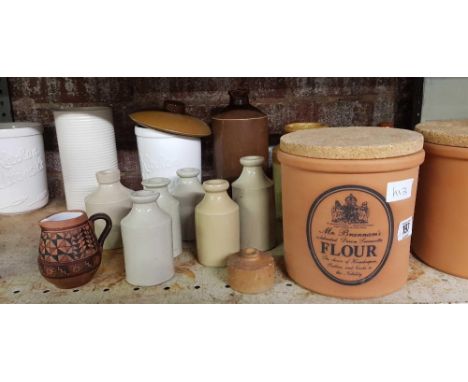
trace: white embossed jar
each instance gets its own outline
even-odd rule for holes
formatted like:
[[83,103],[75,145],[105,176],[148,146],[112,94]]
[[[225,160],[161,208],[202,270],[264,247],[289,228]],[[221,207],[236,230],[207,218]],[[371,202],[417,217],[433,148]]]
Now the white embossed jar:
[[0,214],[12,214],[28,212],[42,207],[47,204],[49,195],[47,185],[45,158],[42,132],[43,128],[39,123],[25,122],[17,122],[13,123],[0,123]]

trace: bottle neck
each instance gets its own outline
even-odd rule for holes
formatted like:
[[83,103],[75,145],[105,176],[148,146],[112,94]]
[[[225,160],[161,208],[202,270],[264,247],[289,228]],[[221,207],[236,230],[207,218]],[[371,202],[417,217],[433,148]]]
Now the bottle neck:
[[250,177],[262,177],[264,174],[262,166],[244,166],[242,170],[241,176]]
[[157,203],[158,202],[139,203],[135,203],[134,201],[133,205],[132,210],[138,213],[147,214],[152,213],[159,210]]
[[168,187],[167,186],[161,187],[147,187],[147,186],[144,188],[150,191],[156,192],[160,194],[160,198],[161,197],[169,195]]
[[112,183],[99,183],[99,187],[102,189],[115,189],[117,187],[121,186],[120,180]]
[[179,178],[179,183],[186,185],[201,183],[198,181],[198,177],[189,177],[187,178]]
[[218,191],[214,192],[212,191],[208,191],[205,193],[205,197],[211,202],[215,202],[224,200],[229,197],[226,191]]

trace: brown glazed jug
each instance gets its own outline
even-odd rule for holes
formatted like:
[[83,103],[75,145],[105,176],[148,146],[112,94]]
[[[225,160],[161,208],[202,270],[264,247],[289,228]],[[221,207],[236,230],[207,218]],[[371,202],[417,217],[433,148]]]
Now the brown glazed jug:
[[[212,127],[214,138],[214,157],[216,177],[228,180],[231,183],[240,176],[242,169],[240,162],[240,157],[251,155],[258,155],[268,159],[268,146],[269,142],[268,123],[267,116],[249,103],[249,91],[246,89],[230,90],[230,104],[223,110],[212,118]],[[265,170],[267,165],[265,162],[264,166]]]
[[[103,213],[97,213],[88,218],[85,212],[80,210],[71,210],[53,214],[43,219],[39,223],[41,230],[38,261],[39,269],[44,278],[59,288],[76,288],[89,282],[100,266],[104,242],[112,227],[111,217]],[[99,238],[96,238],[92,222],[102,218],[106,224]]]
[[381,296],[397,290],[406,283],[409,264],[411,229],[414,210],[419,166],[424,158],[422,135],[414,131],[373,127],[348,127],[344,128],[325,128],[295,132],[282,136],[278,155],[282,173],[284,253],[287,271],[293,280],[302,286],[322,294],[346,298],[367,298]]

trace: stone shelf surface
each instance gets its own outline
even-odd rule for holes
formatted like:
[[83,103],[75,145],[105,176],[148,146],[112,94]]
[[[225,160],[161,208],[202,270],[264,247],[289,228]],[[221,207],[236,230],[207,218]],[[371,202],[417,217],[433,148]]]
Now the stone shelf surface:
[[125,280],[122,250],[104,252],[102,265],[93,279],[87,284],[74,290],[64,290],[58,289],[41,277],[37,265],[37,250],[40,231],[38,221],[49,214],[65,209],[64,201],[60,200],[53,200],[45,208],[25,215],[0,216],[0,303],[464,303],[468,302],[468,280],[445,274],[428,267],[412,256],[407,286],[398,291],[382,298],[359,300],[347,300],[328,297],[319,295],[297,286],[286,274],[280,246],[272,251],[278,265],[275,287],[267,293],[256,295],[244,295],[234,291],[226,283],[226,269],[203,268],[196,260],[191,247],[184,248],[184,253],[176,259],[176,274],[173,279],[159,286],[140,288],[128,284]]

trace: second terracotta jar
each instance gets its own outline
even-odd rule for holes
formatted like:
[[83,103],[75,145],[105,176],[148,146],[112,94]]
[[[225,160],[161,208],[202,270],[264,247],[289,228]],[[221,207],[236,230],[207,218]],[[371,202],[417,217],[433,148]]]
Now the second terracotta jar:
[[221,267],[226,265],[228,256],[238,252],[240,248],[239,209],[237,204],[228,196],[227,191],[230,185],[227,181],[219,179],[215,179],[203,182],[203,187],[206,193],[203,199],[196,207],[195,214],[198,259],[201,264],[212,267]]
[[240,174],[242,169],[239,163],[240,157],[248,155],[260,155],[266,158],[268,157],[268,145],[269,141],[268,124],[267,116],[249,103],[248,90],[244,89],[230,91],[230,104],[221,112],[216,115],[212,118],[212,126],[214,138],[214,154],[216,177],[226,179],[230,182],[234,181]]
[[233,200],[239,205],[240,211],[241,237],[241,248],[251,247],[264,251],[272,249],[275,245],[275,219],[274,188],[273,181],[268,178],[264,173],[262,166],[264,158],[260,156],[245,156],[240,159],[243,169],[240,177],[232,184]]

